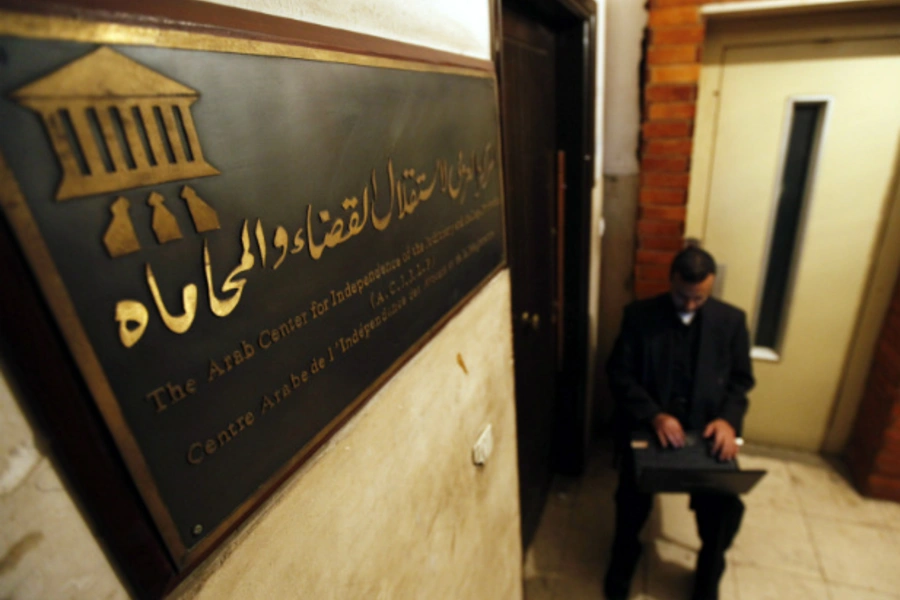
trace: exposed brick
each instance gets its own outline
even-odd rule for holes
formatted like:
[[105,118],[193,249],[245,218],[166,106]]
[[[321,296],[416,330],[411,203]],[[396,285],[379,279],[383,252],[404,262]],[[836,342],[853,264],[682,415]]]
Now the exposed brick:
[[677,252],[652,251],[648,250],[638,250],[636,257],[636,264],[652,264],[663,265],[669,267]]
[[659,282],[639,281],[634,285],[635,294],[638,299],[643,299],[655,296],[669,291],[669,283],[660,281]]
[[692,124],[688,121],[657,121],[642,124],[642,134],[645,139],[662,138],[682,138],[690,135],[692,130]]
[[678,119],[693,119],[696,111],[696,105],[691,102],[667,103],[653,102],[648,106],[647,116],[650,121]]
[[878,475],[892,477],[890,478],[900,477],[900,458],[882,453],[875,461],[875,469]]
[[646,173],[641,175],[641,183],[642,187],[651,188],[668,188],[687,189],[689,181],[689,174],[685,173]]
[[683,240],[681,236],[666,236],[644,235],[638,234],[638,248],[646,250],[669,251],[680,251],[683,247]]
[[687,157],[664,158],[660,157],[644,157],[641,161],[641,173],[648,173],[661,172],[674,173],[687,172],[689,161]]
[[660,8],[650,10],[648,19],[648,23],[651,28],[665,28],[677,26],[700,24],[699,9],[695,6],[682,6],[684,7]]
[[892,313],[900,314],[900,280],[898,280],[898,285],[895,289],[893,298],[890,309]]
[[640,220],[637,224],[637,232],[640,234],[663,235],[681,235],[684,223],[676,221],[660,221]]
[[880,453],[892,456],[900,461],[900,427],[897,426],[900,420],[896,419],[890,419],[887,421],[891,424],[886,430],[883,438],[883,442]]
[[853,464],[850,465],[854,472],[855,479],[861,481],[871,473],[877,451],[880,447],[880,442],[864,436],[854,436],[848,447],[846,455]]
[[650,85],[645,88],[645,100],[649,102],[692,102],[696,99],[697,85],[684,84],[680,85],[674,84],[669,85]]
[[639,200],[640,204],[644,204],[657,205],[661,204],[666,205],[684,205],[686,198],[686,190],[670,189],[646,188],[641,188],[639,196]]
[[668,268],[660,265],[639,265],[635,267],[635,276],[638,281],[666,281],[669,276],[669,272]]
[[900,384],[900,353],[889,345],[886,340],[882,338],[878,345],[875,357],[875,367],[885,379],[890,389],[897,388]]
[[652,46],[647,50],[646,57],[648,65],[674,64],[693,63],[698,62],[698,46],[692,44],[688,45],[678,45]]
[[685,222],[686,208],[683,206],[664,206],[642,205],[639,212],[639,218],[651,220],[667,220]]
[[868,490],[863,489],[863,485],[866,480],[867,476],[871,469],[868,457],[862,455],[856,447],[850,445],[847,449],[845,456],[846,463],[849,469],[852,481],[863,494],[868,493]]
[[691,26],[657,29],[651,30],[651,44],[656,45],[679,44],[698,44],[704,41],[705,35],[705,30],[703,25],[691,25]]
[[868,479],[868,489],[872,497],[900,502],[900,478],[894,478],[877,476],[873,476]]
[[865,455],[872,457],[876,451],[880,449],[883,437],[883,424],[890,415],[890,404],[878,406],[872,400],[872,395],[867,395],[861,405],[854,425],[851,446],[860,449]]
[[881,450],[881,455],[893,458],[891,459],[900,461],[900,434],[892,429],[894,428],[890,428],[885,432],[884,443]]
[[882,327],[881,336],[890,346],[896,350],[900,351],[900,315],[892,313],[889,313],[886,318]]
[[700,65],[694,64],[689,65],[659,66],[649,68],[649,79],[650,83],[695,83],[699,80],[700,70]]
[[681,139],[653,139],[648,141],[644,148],[644,156],[662,156],[669,155],[690,157],[692,146],[692,142],[690,138],[683,138]]

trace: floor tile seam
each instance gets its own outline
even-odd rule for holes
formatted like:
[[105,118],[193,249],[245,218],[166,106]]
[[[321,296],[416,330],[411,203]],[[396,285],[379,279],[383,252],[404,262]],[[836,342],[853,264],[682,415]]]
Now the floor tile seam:
[[803,497],[798,488],[798,483],[794,475],[791,471],[789,463],[784,465],[788,475],[788,480],[791,493],[802,514],[805,511],[806,507],[803,501]]
[[882,589],[871,587],[864,587],[857,584],[839,581],[826,580],[826,583],[829,587],[834,586],[840,586],[846,588],[850,588],[856,591],[859,591],[882,595],[887,597],[900,599],[900,595],[896,594],[891,591],[887,591]]
[[814,575],[810,572],[801,572],[797,570],[749,562],[729,559],[728,564],[738,568],[750,568],[762,570],[768,573],[772,572],[805,580],[811,582],[826,584],[831,584],[822,576]]
[[900,533],[900,524],[896,525],[891,525],[879,522],[865,521],[855,520],[855,519],[817,512],[804,512],[804,517],[814,521],[823,521],[829,523],[837,523],[847,525],[852,525],[865,528],[874,529],[880,531],[889,530]]
[[817,542],[813,533],[811,519],[814,519],[808,515],[804,515],[803,520],[804,527],[807,533],[808,538],[810,541],[818,567],[823,580],[828,581],[824,564],[824,561]]
[[795,508],[785,508],[766,505],[765,506],[753,504],[745,502],[745,510],[751,510],[754,512],[758,511],[763,512],[791,513],[798,515],[803,515],[803,511],[802,507],[798,506]]
[[776,571],[781,572],[786,574],[797,575],[813,579],[819,577],[824,582],[817,564],[816,569],[799,567],[791,567],[777,566],[770,564],[759,562],[754,558],[746,559],[742,559],[738,557],[732,557],[728,554],[726,554],[728,564],[732,564],[736,566],[752,567],[764,570]]

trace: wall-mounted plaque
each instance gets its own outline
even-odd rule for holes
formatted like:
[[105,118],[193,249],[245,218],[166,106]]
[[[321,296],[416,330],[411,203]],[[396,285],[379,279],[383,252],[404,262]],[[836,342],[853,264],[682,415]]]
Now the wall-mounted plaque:
[[213,544],[344,420],[466,298],[504,262],[496,84],[490,71],[444,68],[181,32],[152,35],[137,28],[9,15],[0,20],[0,204],[85,382],[174,561],[182,567]]

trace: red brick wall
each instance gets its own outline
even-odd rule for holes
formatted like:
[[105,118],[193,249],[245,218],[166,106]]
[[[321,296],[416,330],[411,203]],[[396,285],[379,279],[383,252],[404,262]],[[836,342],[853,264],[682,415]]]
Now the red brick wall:
[[877,346],[865,393],[860,406],[847,454],[849,464],[854,480],[864,494],[900,502],[900,281],[898,281],[890,310],[885,320]]
[[643,99],[640,156],[641,160],[641,183],[637,232],[638,246],[635,265],[635,293],[638,299],[668,290],[668,267],[675,253],[682,249],[697,89],[705,29],[699,13],[699,6],[721,0],[648,0],[649,16],[643,78]]

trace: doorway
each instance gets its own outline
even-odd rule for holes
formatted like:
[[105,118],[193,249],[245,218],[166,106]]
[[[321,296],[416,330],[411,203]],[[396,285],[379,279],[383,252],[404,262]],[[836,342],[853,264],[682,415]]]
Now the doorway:
[[895,9],[890,19],[885,12],[817,16],[787,21],[745,22],[709,28],[701,85],[686,235],[700,238],[721,264],[719,295],[747,311],[757,383],[745,424],[745,435],[754,441],[820,451],[836,427],[848,429],[854,415],[843,404],[859,402],[845,394],[847,377],[869,365],[859,359],[858,339],[872,334],[864,329],[881,320],[869,317],[876,264],[892,263],[895,276],[900,258],[884,244],[897,168],[900,127],[900,20]]
[[511,275],[520,493],[523,546],[527,548],[537,528],[554,471],[578,475],[584,467],[588,443],[589,408],[586,394],[588,326],[588,252],[594,141],[593,137],[595,6],[591,0],[520,0],[501,3],[497,17],[499,45],[498,65],[503,139],[508,260]]

